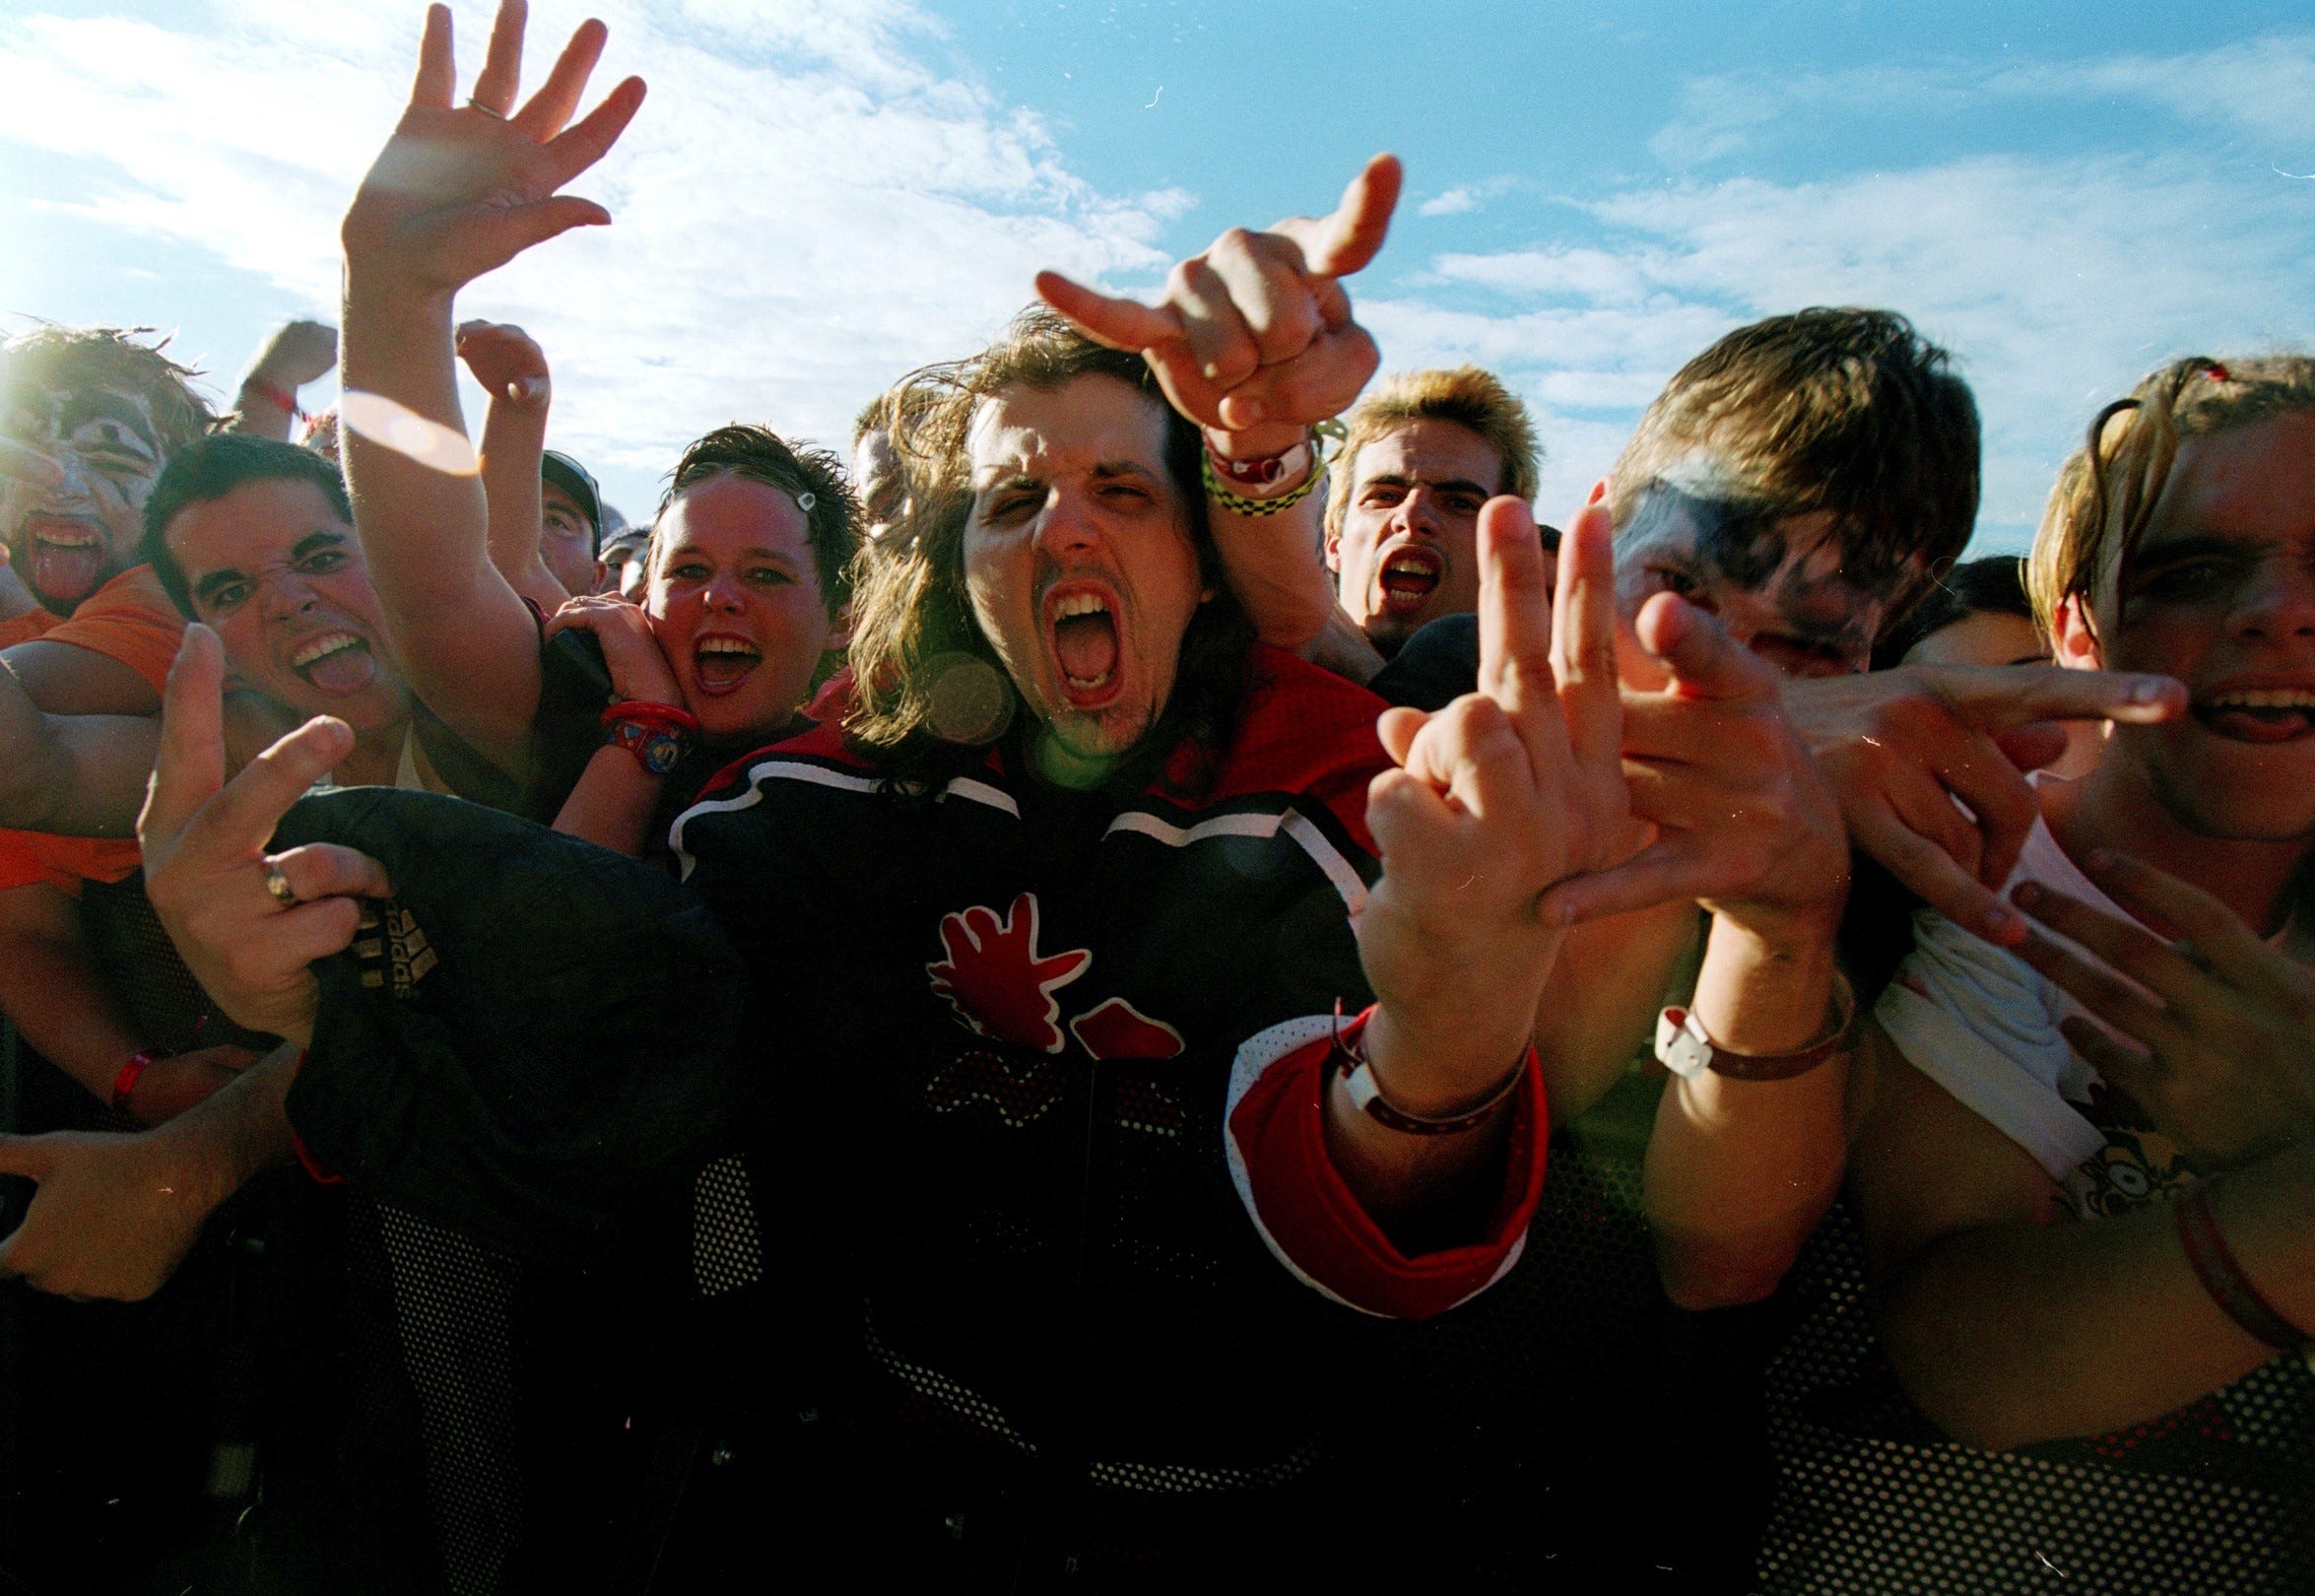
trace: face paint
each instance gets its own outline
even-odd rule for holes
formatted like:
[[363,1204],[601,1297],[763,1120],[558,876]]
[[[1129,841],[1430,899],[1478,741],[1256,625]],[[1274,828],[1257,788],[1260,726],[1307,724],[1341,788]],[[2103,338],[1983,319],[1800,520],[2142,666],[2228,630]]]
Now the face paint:
[[135,562],[144,502],[160,473],[164,454],[148,403],[142,396],[104,387],[44,392],[20,387],[9,396],[5,425],[11,467],[0,479],[0,538],[6,541],[13,568],[37,600],[54,613],[67,614],[104,582]]

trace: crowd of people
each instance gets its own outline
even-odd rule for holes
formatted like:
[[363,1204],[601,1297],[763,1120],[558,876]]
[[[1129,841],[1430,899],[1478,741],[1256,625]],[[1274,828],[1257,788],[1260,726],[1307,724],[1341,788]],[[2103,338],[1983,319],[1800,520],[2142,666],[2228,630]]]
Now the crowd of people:
[[[520,0],[504,0],[480,74],[461,97],[446,7],[430,12],[410,105],[346,212],[343,321],[284,326],[220,414],[147,337],[40,324],[7,342],[0,536],[0,1008],[29,1052],[0,1167],[22,1181],[0,1259],[30,1337],[14,1374],[174,1299],[231,1300],[171,1378],[256,1393],[236,1465],[176,1487],[260,1513],[201,1589],[716,1589],[741,1580],[984,1590],[1400,1583],[1454,1589],[2285,1591],[2315,1576],[2315,358],[2182,355],[2084,421],[2026,559],[1963,560],[1979,500],[1979,414],[1950,356],[1889,309],[1801,308],[1731,331],[1678,370],[1563,530],[1533,518],[1543,439],[1511,389],[1473,366],[1388,375],[1345,285],[1383,248],[1401,174],[1378,156],[1328,216],[1225,233],[1144,304],[1052,275],[992,346],[904,375],[858,416],[848,457],[735,421],[685,448],[651,516],[630,526],[549,433],[549,358],[519,327],[457,318],[472,281],[606,212],[562,190],[609,152],[644,100],[631,78],[579,114],[606,33],[589,22],[524,99]],[[17,1524],[22,1567],[65,1590],[93,1549]],[[490,397],[477,445],[459,406],[461,362]],[[299,392],[337,366],[342,403],[306,419]],[[122,958],[121,917],[166,930]],[[20,1413],[20,1459],[53,1439]]]

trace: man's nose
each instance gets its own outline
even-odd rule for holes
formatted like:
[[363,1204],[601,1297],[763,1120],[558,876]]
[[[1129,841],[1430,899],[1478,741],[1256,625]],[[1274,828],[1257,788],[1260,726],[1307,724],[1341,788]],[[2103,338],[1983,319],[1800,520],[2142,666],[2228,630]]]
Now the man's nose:
[[745,587],[739,572],[729,569],[721,570],[708,582],[703,597],[710,607],[733,613],[745,607],[746,599]]
[[294,617],[309,611],[317,601],[314,591],[301,574],[291,570],[271,572],[260,579],[268,617]]
[[1059,483],[1050,490],[1048,500],[1038,514],[1034,540],[1039,550],[1055,556],[1081,552],[1099,542],[1100,526],[1089,497],[1071,486]]
[[2315,636],[2315,573],[2301,560],[2271,558],[2263,562],[2257,576],[2247,585],[2236,608],[2235,626],[2241,635],[2275,641]]

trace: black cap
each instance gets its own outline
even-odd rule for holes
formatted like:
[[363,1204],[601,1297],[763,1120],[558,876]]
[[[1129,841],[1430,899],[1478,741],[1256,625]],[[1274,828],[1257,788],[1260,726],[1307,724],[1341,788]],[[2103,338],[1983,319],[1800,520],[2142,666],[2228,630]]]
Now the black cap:
[[274,847],[331,840],[378,858],[396,889],[347,951],[314,964],[322,996],[311,1045],[287,1100],[290,1119],[313,1159],[378,1198],[512,1255],[565,1259],[616,1245],[643,1217],[681,1203],[698,1167],[735,1145],[747,1088],[735,1061],[744,990],[738,956],[701,900],[659,868],[479,805],[435,794],[369,787],[305,798],[283,819]]
[[549,449],[542,453],[542,478],[569,496],[588,516],[591,535],[591,547],[599,554],[604,518],[600,490],[593,476],[574,458],[560,451]]

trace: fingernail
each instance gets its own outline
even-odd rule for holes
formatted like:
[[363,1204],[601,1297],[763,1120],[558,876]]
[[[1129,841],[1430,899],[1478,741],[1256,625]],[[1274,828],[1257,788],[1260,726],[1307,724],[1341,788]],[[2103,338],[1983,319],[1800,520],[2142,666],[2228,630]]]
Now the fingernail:
[[2044,892],[2038,885],[2031,882],[2022,882],[2013,889],[2011,896],[2013,900],[2020,907],[2029,911],[2041,904],[2044,898]]
[[2134,683],[2128,691],[2128,701],[2143,704],[2155,702],[2164,696],[2168,682],[2159,678],[2145,678]]
[[1239,417],[1241,425],[1246,426],[1257,424],[1266,417],[1266,408],[1259,400],[1249,397],[1233,399],[1234,413]]
[[2117,861],[2116,856],[2112,850],[2100,846],[2090,851],[2084,861],[2087,868],[2094,872],[2101,872],[2112,869]]

